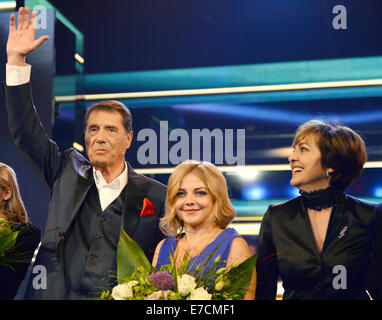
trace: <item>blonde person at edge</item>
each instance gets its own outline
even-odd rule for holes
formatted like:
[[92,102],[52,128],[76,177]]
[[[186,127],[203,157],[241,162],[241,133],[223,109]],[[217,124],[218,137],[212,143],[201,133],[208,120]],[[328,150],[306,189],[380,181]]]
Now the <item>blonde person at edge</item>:
[[10,300],[15,297],[19,286],[26,275],[28,267],[32,259],[33,254],[40,241],[40,230],[30,222],[20,194],[16,175],[13,169],[6,164],[0,162],[0,217],[3,222],[8,222],[11,226],[12,231],[20,231],[15,246],[12,250],[12,255],[22,254],[25,263],[11,263],[8,265],[0,265],[0,300]]
[[[166,203],[166,213],[160,223],[160,228],[169,238],[162,240],[157,246],[152,263],[158,270],[163,265],[168,264],[170,253],[174,253],[177,258],[176,262],[178,267],[186,252],[189,251],[190,259],[204,259],[220,243],[218,250],[215,255],[219,254],[228,271],[234,262],[241,263],[252,255],[245,240],[232,228],[226,228],[234,217],[236,212],[229,200],[226,181],[221,172],[211,163],[188,160],[177,166],[169,179]],[[254,271],[250,286],[244,299],[254,299],[256,276]]]
[[290,184],[300,190],[300,196],[279,204],[271,205],[263,218],[259,236],[257,268],[258,276],[256,299],[275,299],[276,295],[278,276],[283,281],[284,293],[283,300],[358,300],[369,299],[366,289],[365,279],[374,238],[373,228],[374,222],[374,203],[358,199],[343,192],[359,177],[367,157],[365,145],[361,137],[351,129],[345,126],[330,124],[316,119],[299,126],[293,142],[293,151],[289,157],[292,174]]

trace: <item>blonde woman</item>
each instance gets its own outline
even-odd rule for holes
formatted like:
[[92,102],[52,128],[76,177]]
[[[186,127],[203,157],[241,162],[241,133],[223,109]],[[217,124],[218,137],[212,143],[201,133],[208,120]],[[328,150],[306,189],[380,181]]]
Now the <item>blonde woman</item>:
[[[14,248],[12,254],[22,254],[27,261],[30,261],[36,248],[40,241],[40,230],[28,221],[28,217],[22,200],[20,194],[15,172],[12,168],[5,164],[0,162],[0,217],[4,223],[9,222],[13,231],[24,229],[19,234]],[[26,274],[29,263],[19,263],[14,263],[9,266],[0,266],[0,300],[8,300],[13,299],[17,292],[19,286]]]
[[[177,166],[169,179],[166,202],[166,214],[161,220],[160,225],[161,231],[169,237],[159,243],[156,249],[152,263],[157,269],[169,263],[170,254],[174,254],[178,267],[187,251],[194,267],[203,263],[214,249],[219,246],[213,257],[211,263],[219,255],[223,265],[229,269],[234,262],[240,263],[252,256],[247,243],[233,228],[226,228],[235,216],[235,211],[229,200],[227,186],[224,176],[213,164],[206,162],[199,162],[188,160]],[[245,299],[254,299],[255,277],[254,274],[252,283],[246,295]]]

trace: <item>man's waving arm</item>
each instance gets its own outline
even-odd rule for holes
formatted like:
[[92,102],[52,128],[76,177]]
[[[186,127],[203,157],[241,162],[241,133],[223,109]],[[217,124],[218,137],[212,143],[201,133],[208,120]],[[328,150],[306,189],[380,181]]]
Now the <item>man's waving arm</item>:
[[7,45],[7,76],[5,89],[6,103],[8,114],[9,129],[17,146],[31,157],[41,169],[49,186],[53,184],[58,171],[61,166],[61,158],[56,144],[50,140],[42,126],[32,100],[29,81],[30,75],[30,66],[25,63],[27,55],[33,51],[50,38],[46,35],[35,40],[35,35],[36,31],[35,26],[36,13],[31,13],[28,7],[19,9],[17,23],[17,28],[15,14],[10,15],[9,34]]

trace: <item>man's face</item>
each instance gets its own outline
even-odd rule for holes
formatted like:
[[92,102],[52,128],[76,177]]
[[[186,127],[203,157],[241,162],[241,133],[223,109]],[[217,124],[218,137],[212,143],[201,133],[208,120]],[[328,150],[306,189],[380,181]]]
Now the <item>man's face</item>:
[[95,110],[90,113],[87,123],[85,134],[85,139],[87,154],[90,161],[96,169],[106,169],[111,171],[116,170],[121,166],[124,160],[125,151],[130,147],[134,133],[131,130],[128,134],[122,124],[122,115],[116,111],[111,111]]

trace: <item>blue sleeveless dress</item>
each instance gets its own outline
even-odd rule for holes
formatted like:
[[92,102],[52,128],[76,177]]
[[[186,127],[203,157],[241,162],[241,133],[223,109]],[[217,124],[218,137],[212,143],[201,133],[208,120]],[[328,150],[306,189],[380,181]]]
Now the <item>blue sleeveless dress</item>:
[[[196,256],[191,259],[189,265],[190,267],[187,271],[187,273],[196,273],[196,269],[198,265],[203,265],[213,250],[217,247],[219,247],[213,255],[209,262],[205,267],[205,270],[208,270],[213,264],[216,258],[220,255],[220,261],[217,268],[225,267],[230,252],[232,241],[237,237],[241,237],[239,233],[235,229],[231,228],[228,228],[223,231],[216,237],[214,241],[207,245],[200,254]],[[170,263],[170,255],[174,253],[175,248],[177,244],[177,241],[175,237],[170,237],[165,239],[160,249],[156,266],[156,269],[159,270],[161,266],[166,265]]]

